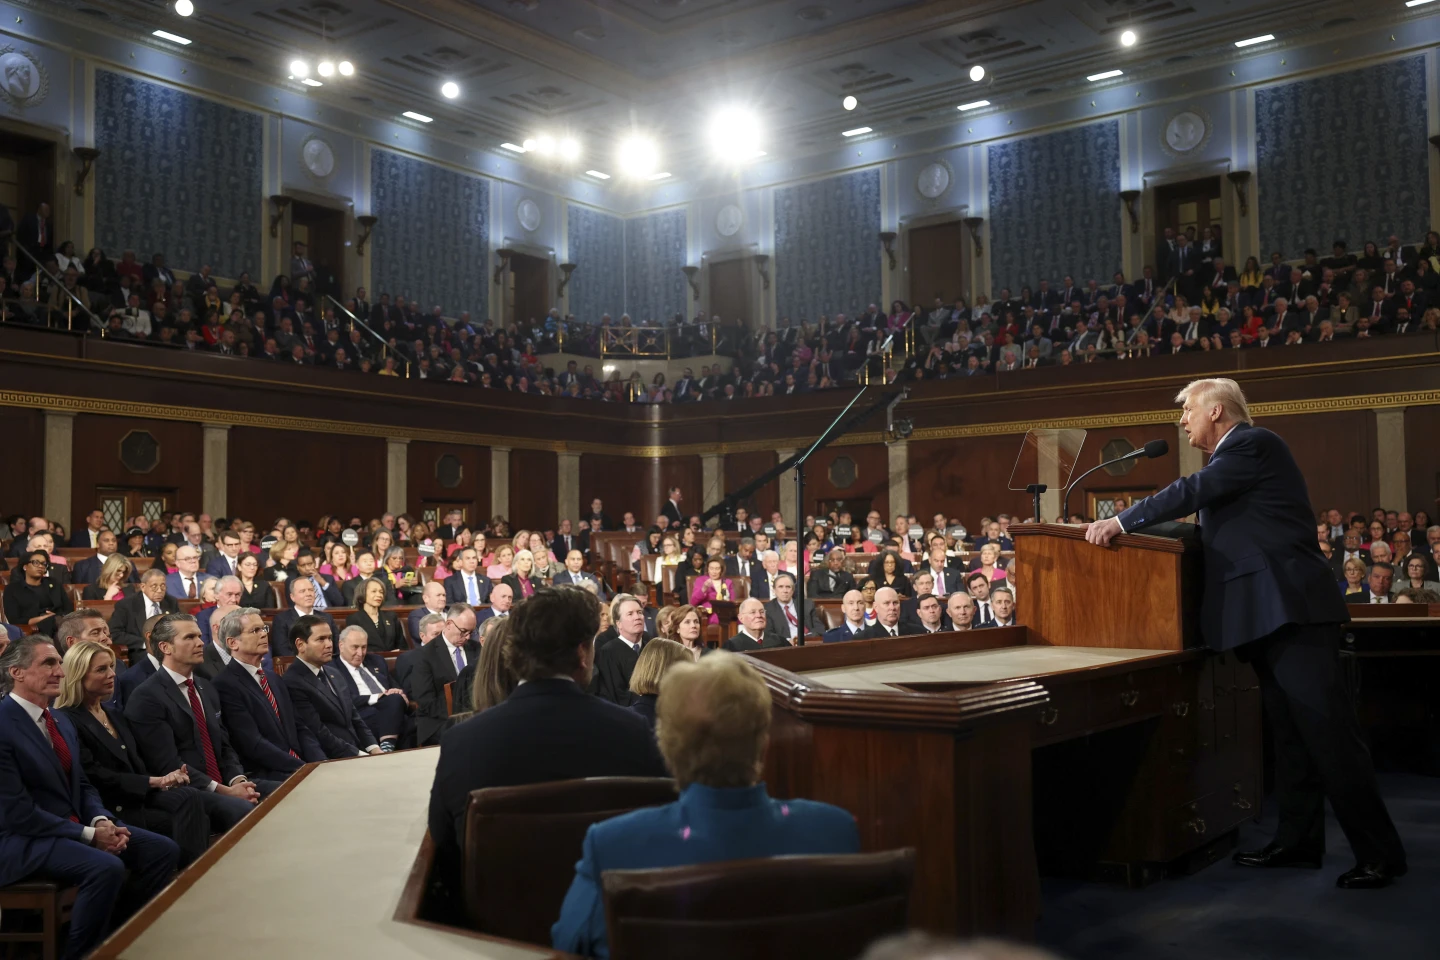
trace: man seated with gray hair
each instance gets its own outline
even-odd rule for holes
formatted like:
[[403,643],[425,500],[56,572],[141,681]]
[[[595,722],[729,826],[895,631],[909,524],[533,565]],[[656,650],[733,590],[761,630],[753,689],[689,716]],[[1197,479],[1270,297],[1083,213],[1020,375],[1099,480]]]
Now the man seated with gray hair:
[[378,739],[382,752],[393,752],[403,738],[414,730],[407,717],[409,702],[403,689],[393,681],[382,656],[368,653],[368,638],[364,628],[358,625],[349,625],[341,631],[339,639],[339,655],[322,669],[331,673],[334,687],[343,696],[350,696],[357,713]]
[[413,634],[414,646],[400,654],[396,661],[392,676],[397,684],[408,693],[407,682],[416,661],[425,645],[438,636],[445,619],[444,612],[427,614],[418,620],[416,629]]
[[218,673],[213,681],[222,706],[222,719],[232,744],[247,774],[255,779],[281,781],[307,763],[325,760],[326,756],[312,732],[297,723],[295,709],[278,676],[261,663],[269,650],[268,629],[258,608],[241,607],[224,614],[217,627],[218,638],[230,652],[231,659]]

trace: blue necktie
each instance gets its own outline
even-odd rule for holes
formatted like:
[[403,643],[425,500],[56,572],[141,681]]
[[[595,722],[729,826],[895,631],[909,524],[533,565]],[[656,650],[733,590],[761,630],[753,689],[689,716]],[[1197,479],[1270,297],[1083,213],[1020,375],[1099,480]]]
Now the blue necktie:
[[474,574],[470,574],[466,576],[467,593],[468,601],[472,606],[478,603],[478,594]]

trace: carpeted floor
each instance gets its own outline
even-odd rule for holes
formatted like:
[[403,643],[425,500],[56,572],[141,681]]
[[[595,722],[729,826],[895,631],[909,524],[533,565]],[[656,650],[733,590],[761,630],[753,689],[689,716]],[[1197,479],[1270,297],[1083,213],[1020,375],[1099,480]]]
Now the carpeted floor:
[[[1384,891],[1343,891],[1334,887],[1335,878],[1354,864],[1350,849],[1332,817],[1327,830],[1328,851],[1322,871],[1244,869],[1225,859],[1189,877],[1167,880],[1143,889],[1045,879],[1043,886],[1043,915],[1038,930],[1038,943],[1071,960],[1403,960],[1437,960],[1440,952],[1440,779],[1394,774],[1381,775],[1382,789],[1407,849],[1410,873]],[[1240,849],[1259,848],[1269,841],[1276,819],[1272,802],[1259,824],[1247,824],[1240,832]]]

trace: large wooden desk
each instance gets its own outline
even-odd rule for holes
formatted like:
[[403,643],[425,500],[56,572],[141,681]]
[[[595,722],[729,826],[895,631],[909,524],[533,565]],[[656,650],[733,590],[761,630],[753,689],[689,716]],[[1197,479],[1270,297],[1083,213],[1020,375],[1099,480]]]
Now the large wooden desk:
[[426,748],[377,757],[312,764],[302,769],[99,948],[92,959],[161,960],[197,955],[209,960],[304,957],[391,960],[412,956],[436,960],[532,960],[569,956],[544,947],[487,937],[463,930],[401,920],[396,914],[406,895],[413,864],[425,838],[429,789],[440,749]]
[[1038,872],[1114,877],[1138,884],[1157,878],[1178,861],[1212,859],[1225,849],[1239,823],[1258,814],[1262,790],[1259,693],[1253,671],[1230,656],[1195,647],[1199,554],[1194,544],[1145,536],[1124,536],[1115,550],[1092,547],[1067,528],[1019,526],[1016,573],[1022,626],[752,652],[771,688],[774,719],[766,776],[773,793],[838,803],[856,815],[867,851],[911,844],[918,852],[912,921],[933,931],[1031,936],[1038,911]]

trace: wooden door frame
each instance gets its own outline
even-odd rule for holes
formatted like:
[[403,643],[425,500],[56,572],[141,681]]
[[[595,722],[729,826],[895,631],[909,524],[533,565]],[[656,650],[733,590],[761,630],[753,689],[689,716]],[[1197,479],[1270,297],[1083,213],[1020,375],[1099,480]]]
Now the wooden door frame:
[[[80,164],[73,154],[73,138],[68,131],[44,126],[11,117],[0,119],[0,134],[9,134],[50,143],[54,150],[54,171],[53,194],[50,199],[52,228],[56,236],[52,239],[56,245],[66,239],[75,240],[77,248],[87,249],[94,246],[95,222],[94,209],[95,177],[93,169],[85,184],[86,189],[84,197],[76,197],[73,188]],[[33,210],[17,210],[12,213],[17,229],[21,219]],[[105,161],[103,154],[96,165]]]
[[[551,307],[561,307],[561,298],[554,296],[553,292],[558,284],[558,263],[554,249],[522,241],[506,236],[498,249],[507,249],[522,255],[546,261],[546,281]],[[501,275],[498,296],[497,324],[504,325],[503,317],[506,309],[505,296],[506,285],[510,282],[510,267],[507,259]]]
[[[280,193],[294,201],[340,213],[342,217],[342,254],[340,294],[338,298],[343,304],[352,294],[356,287],[363,286],[369,290],[369,284],[361,258],[356,252],[355,239],[358,235],[353,204],[339,198],[312,192],[286,185]],[[293,248],[293,203],[286,206],[280,228],[279,245],[279,273],[287,275]]]
[[1151,262],[1160,232],[1158,226],[1159,211],[1156,201],[1156,189],[1184,182],[1220,176],[1222,221],[1225,225],[1222,240],[1226,263],[1238,269],[1247,256],[1254,255],[1258,242],[1258,221],[1255,216],[1255,186],[1253,180],[1248,187],[1250,216],[1243,218],[1239,215],[1238,198],[1227,174],[1236,167],[1229,158],[1220,160],[1143,173],[1141,207],[1137,214],[1141,220],[1140,241],[1133,258],[1125,264],[1127,279],[1140,276],[1142,267]]
[[[713,316],[709,270],[712,265],[739,260],[751,260],[753,269],[753,258],[762,253],[758,242],[744,245],[728,247],[704,252],[701,256],[699,277],[701,288],[699,307],[707,317]],[[758,271],[751,283],[750,307],[752,314],[751,329],[758,329],[762,324],[770,328],[774,328],[773,318],[765,319],[765,309],[768,298]],[[774,281],[774,264],[773,259],[769,266],[772,286]],[[697,307],[692,293],[688,303],[692,311]]]

